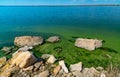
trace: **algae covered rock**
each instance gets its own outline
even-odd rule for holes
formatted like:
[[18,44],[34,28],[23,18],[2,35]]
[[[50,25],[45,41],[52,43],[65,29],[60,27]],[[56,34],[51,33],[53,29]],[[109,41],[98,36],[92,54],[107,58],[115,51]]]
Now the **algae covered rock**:
[[60,41],[60,37],[58,36],[52,36],[48,38],[47,41],[47,42],[54,43]]
[[11,51],[11,49],[14,47],[6,47],[6,46],[1,49],[1,50],[6,52]]

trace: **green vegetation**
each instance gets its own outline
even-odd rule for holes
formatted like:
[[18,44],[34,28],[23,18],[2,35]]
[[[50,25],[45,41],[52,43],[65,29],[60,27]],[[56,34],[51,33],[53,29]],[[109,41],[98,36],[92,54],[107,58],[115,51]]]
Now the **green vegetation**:
[[114,65],[118,66],[120,62],[119,56],[120,54],[119,52],[109,48],[104,47],[97,49],[93,51],[89,51],[84,49],[75,47],[74,44],[74,39],[76,38],[72,38],[69,40],[63,37],[62,39],[63,40],[57,43],[46,43],[40,46],[36,46],[33,50],[33,51],[37,57],[41,57],[42,54],[52,54],[59,60],[65,60],[66,64],[69,66],[71,64],[73,64],[79,62],[83,62],[84,66],[86,67],[90,67],[94,66],[95,67],[101,66],[106,68],[108,66],[112,64],[113,65]]
[[[70,30],[66,30],[67,28],[60,28],[58,27],[53,29],[52,27],[47,29],[47,32],[46,30],[46,26],[44,30],[43,28],[41,29],[39,28],[35,29],[33,33],[29,34],[30,33],[28,30],[28,34],[26,31],[26,35],[34,35],[39,36],[37,35],[42,36],[46,39],[50,36],[57,35],[61,37],[61,41],[57,43],[47,43],[47,42],[40,46],[37,46],[32,50],[37,57],[41,57],[42,54],[52,54],[59,60],[60,60],[64,59],[67,65],[73,64],[79,62],[83,62],[83,63],[85,67],[89,67],[93,66],[95,67],[99,66],[106,67],[111,66],[109,65],[118,66],[120,69],[120,54],[119,50],[120,50],[119,44],[120,40],[118,39],[120,36],[118,36],[118,33],[114,32],[110,32],[112,33],[102,30],[103,31],[95,29],[95,31],[91,29],[87,30],[85,27],[85,29],[77,28],[79,29],[69,27],[69,29]],[[78,48],[74,46],[74,42],[77,37],[86,38],[95,38],[105,40],[104,42],[105,42],[102,48],[97,49],[94,51],[90,51],[80,48]],[[12,53],[14,53],[17,48],[16,46],[15,48],[11,54],[6,55],[8,59],[9,58],[10,58]],[[0,51],[0,57],[1,57],[6,54]],[[17,36],[19,32],[19,30],[17,34],[13,36],[13,38]],[[25,33],[20,34],[23,35],[25,35]],[[41,33],[39,32],[43,32],[43,34]],[[13,41],[14,40],[10,41],[13,42]],[[63,36],[60,36],[61,35]]]
[[15,47],[11,49],[11,52],[6,52],[1,50],[3,48],[0,48],[0,53],[0,57],[6,56],[8,59],[12,57],[12,54],[18,50],[18,47],[17,46],[13,46]]

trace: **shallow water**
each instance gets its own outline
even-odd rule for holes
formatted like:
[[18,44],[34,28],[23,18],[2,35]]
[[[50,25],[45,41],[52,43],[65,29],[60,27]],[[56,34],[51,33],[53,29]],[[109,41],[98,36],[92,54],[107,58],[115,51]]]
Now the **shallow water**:
[[24,35],[40,35],[46,37],[53,35],[59,35],[64,37],[68,39],[72,37],[78,37],[95,38],[102,39],[106,41],[107,42],[103,45],[106,47],[109,47],[118,50],[120,50],[119,45],[120,47],[120,34],[119,36],[120,30],[120,6],[39,6],[35,7],[29,6],[30,7],[20,6],[13,6],[1,6],[0,9],[0,46],[11,45],[13,44],[14,37]]

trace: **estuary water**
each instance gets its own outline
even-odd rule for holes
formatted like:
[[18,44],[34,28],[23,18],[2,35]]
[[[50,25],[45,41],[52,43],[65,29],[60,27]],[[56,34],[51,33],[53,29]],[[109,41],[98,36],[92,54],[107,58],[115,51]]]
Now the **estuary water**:
[[103,45],[106,47],[109,47],[119,51],[120,49],[120,6],[0,6],[0,46],[6,46],[13,45],[13,41],[16,36],[29,35],[39,35],[44,37],[48,36],[57,35],[63,36],[64,38],[68,39],[72,37],[77,37],[92,38],[96,38],[101,39],[106,41],[107,42]]

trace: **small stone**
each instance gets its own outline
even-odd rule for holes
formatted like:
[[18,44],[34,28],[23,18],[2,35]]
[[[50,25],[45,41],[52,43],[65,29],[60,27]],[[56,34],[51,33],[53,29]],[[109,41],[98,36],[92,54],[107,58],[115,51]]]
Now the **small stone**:
[[39,70],[39,68],[34,68],[34,72]]
[[45,70],[45,66],[41,66],[39,69],[40,71],[44,71]]
[[120,77],[120,73],[118,73],[118,77]]
[[6,52],[11,51],[12,47],[3,47],[1,50]]
[[96,69],[99,71],[101,71],[105,68],[101,67],[98,67]]
[[25,76],[28,77],[30,77],[30,75]]
[[53,64],[57,59],[52,55],[51,55],[47,61],[48,63]]
[[82,73],[79,71],[74,71],[73,74],[75,77],[83,77]]
[[43,63],[42,61],[40,62],[36,62],[34,65],[35,68],[39,68]]
[[38,77],[38,75],[34,75],[34,77]]
[[61,70],[61,66],[59,65],[55,68],[54,69],[53,73],[54,71],[54,75],[57,75],[60,70]]
[[59,64],[65,72],[66,73],[68,73],[69,72],[63,60],[58,62],[60,63]]
[[25,71],[32,71],[34,67],[33,66],[29,66],[29,67],[22,69]]
[[7,59],[6,57],[2,57],[1,59],[0,57],[0,68],[6,63]]
[[54,43],[60,41],[60,40],[59,36],[51,36],[53,37],[49,37],[47,40],[47,42]]
[[78,62],[80,63],[70,65],[70,71],[81,71],[82,69],[82,62]]
[[62,68],[59,72],[59,75],[61,75],[65,72],[64,71]]
[[43,73],[38,74],[38,77],[48,77],[49,75],[49,71],[47,70],[45,71],[41,72]]
[[7,55],[11,53],[13,51],[9,51],[5,52],[5,55]]
[[83,73],[83,77],[99,77],[100,76],[100,72],[98,71],[93,67],[89,68],[84,68]]
[[72,73],[68,73],[67,76],[67,77],[71,77],[72,75]]
[[14,47],[3,47],[1,50],[5,52],[5,55],[7,55],[11,53],[12,52],[12,48]]
[[41,58],[46,59],[47,59],[52,55],[48,54],[43,54],[41,57]]
[[20,48],[19,47],[18,51],[27,51],[33,49],[32,45],[31,47],[25,46]]
[[107,76],[103,73],[101,73],[100,77],[105,77]]

